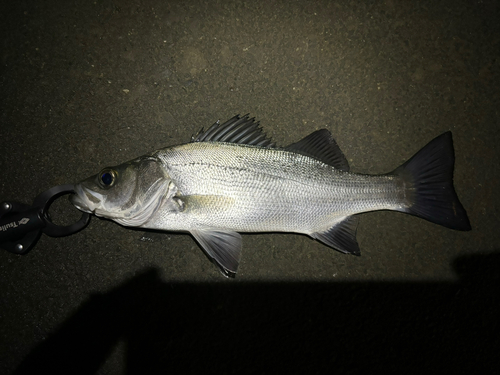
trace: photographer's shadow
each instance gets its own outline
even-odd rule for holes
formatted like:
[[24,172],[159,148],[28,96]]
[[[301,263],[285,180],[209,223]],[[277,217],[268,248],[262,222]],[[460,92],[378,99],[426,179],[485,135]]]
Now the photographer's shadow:
[[87,374],[98,372],[120,341],[125,344],[125,369],[126,373],[270,373],[374,372],[378,370],[393,371],[404,368],[406,373],[443,373],[458,372],[489,373],[499,365],[499,284],[500,254],[461,257],[453,264],[460,278],[458,283],[263,283],[238,284],[231,281],[212,284],[164,283],[155,269],[147,270],[106,294],[94,295],[52,335],[33,350],[15,373]]

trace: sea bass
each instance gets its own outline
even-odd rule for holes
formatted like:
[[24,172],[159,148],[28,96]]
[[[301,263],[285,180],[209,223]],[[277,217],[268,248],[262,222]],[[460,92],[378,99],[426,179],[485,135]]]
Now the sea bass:
[[191,233],[211,260],[218,266],[224,275],[234,278],[241,258],[242,238],[238,232],[292,232],[306,234],[330,247],[343,253],[361,255],[356,237],[359,213],[380,210],[391,210],[411,214],[452,229],[467,231],[471,229],[467,214],[459,200],[453,186],[454,151],[451,132],[447,132],[434,139],[404,164],[390,173],[381,175],[350,174],[348,162],[327,129],[318,130],[298,142],[282,148],[276,146],[263,132],[254,118],[238,115],[222,124],[217,122],[206,131],[202,130],[188,143],[159,150],[117,166],[104,168],[97,174],[75,185],[76,194],[69,198],[78,209],[114,221],[125,226]]

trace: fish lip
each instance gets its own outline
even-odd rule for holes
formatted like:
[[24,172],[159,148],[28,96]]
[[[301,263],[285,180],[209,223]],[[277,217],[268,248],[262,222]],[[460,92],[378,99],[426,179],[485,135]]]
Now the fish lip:
[[89,205],[89,201],[83,187],[79,184],[76,184],[78,185],[75,185],[75,194],[71,195],[69,198],[70,202],[79,210],[88,213],[93,214],[95,210],[90,210]]

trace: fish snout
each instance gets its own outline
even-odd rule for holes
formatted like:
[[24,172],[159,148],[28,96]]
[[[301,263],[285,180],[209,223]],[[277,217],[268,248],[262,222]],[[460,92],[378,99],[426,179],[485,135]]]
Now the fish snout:
[[75,194],[70,195],[69,198],[70,202],[79,210],[88,213],[93,213],[93,211],[90,207],[90,202],[87,197],[82,186],[79,184],[75,186]]

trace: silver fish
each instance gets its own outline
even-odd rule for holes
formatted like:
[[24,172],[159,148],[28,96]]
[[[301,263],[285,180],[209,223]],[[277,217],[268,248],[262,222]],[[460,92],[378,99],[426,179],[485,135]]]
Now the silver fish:
[[359,213],[380,210],[392,210],[411,214],[452,229],[471,230],[467,215],[455,192],[453,183],[454,154],[451,131],[437,137],[401,166],[390,173],[381,175],[350,174],[347,160],[327,129],[314,132],[300,141],[283,148],[277,147],[262,131],[258,123],[246,116],[236,116],[221,125],[218,121],[206,131],[201,131],[188,143],[162,149],[117,166],[104,168],[97,174],[75,185],[77,194],[70,197],[73,204],[80,210],[115,221],[125,226],[191,233],[211,260],[218,266],[225,276],[235,277],[241,257],[242,239],[238,232],[292,232],[306,234],[343,253],[360,255],[356,234]]

